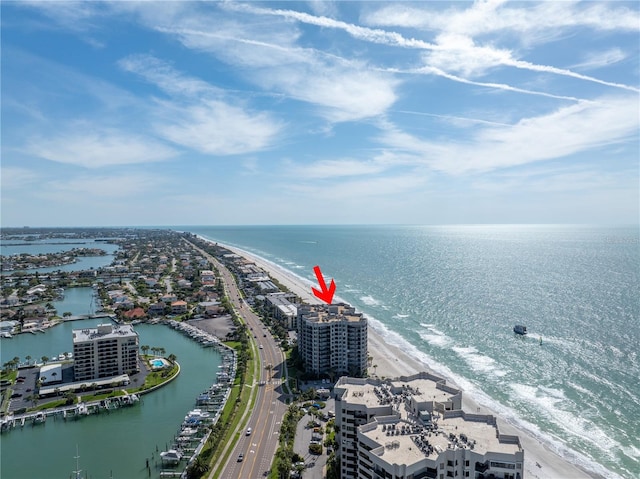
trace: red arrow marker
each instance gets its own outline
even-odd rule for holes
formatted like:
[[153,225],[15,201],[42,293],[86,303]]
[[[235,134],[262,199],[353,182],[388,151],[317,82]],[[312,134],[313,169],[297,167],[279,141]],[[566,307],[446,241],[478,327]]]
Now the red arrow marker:
[[331,304],[336,288],[336,284],[332,278],[329,288],[327,286],[319,266],[315,266],[314,271],[318,281],[320,287],[322,291],[312,287],[312,291],[315,296],[327,304]]

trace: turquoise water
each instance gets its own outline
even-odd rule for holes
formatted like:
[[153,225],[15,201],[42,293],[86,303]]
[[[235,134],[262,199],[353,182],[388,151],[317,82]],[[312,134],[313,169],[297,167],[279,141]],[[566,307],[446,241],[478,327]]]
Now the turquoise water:
[[[160,477],[156,468],[158,452],[167,448],[188,411],[194,408],[196,396],[213,383],[221,363],[220,356],[213,348],[203,348],[186,337],[166,326],[140,324],[134,328],[139,332],[141,345],[164,347],[168,354],[175,354],[181,366],[181,373],[175,380],[153,393],[143,396],[139,405],[81,419],[76,421],[48,418],[45,424],[37,426],[26,425],[23,429],[17,428],[0,436],[0,478],[5,479],[38,479],[69,478],[75,467],[76,444],[79,450],[81,468],[86,477],[93,479],[144,479]],[[0,343],[0,361],[4,362],[17,356],[24,360],[26,354],[36,358],[72,350],[71,329],[94,327],[103,320],[87,320],[64,323],[49,330],[44,334],[22,334]],[[146,468],[146,459],[150,461],[152,474],[148,475]]]
[[[310,282],[315,282],[313,267],[320,264],[325,278],[335,278],[338,296],[367,314],[372,324],[390,342],[400,346],[451,379],[484,404],[530,432],[569,460],[606,477],[637,477],[640,470],[640,359],[637,352],[640,341],[640,239],[637,227],[606,227],[546,225],[464,225],[460,226],[342,226],[178,227],[216,241],[237,246],[282,266]],[[526,324],[530,333],[528,338],[515,338],[512,329],[515,323]]]

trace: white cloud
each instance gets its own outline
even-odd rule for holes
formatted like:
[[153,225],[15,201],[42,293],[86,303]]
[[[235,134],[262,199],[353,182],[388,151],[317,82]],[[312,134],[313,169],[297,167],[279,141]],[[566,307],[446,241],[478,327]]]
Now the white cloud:
[[138,74],[147,81],[158,86],[161,89],[172,95],[184,95],[192,97],[198,97],[202,95],[219,95],[223,93],[221,89],[216,88],[212,85],[199,79],[187,76],[177,71],[168,63],[150,55],[132,55],[120,60],[118,64],[121,68],[128,72]]
[[[412,38],[408,39],[396,32],[388,32],[383,30],[368,28],[324,17],[317,17],[306,13],[289,10],[275,10],[242,5],[232,7],[244,11],[259,14],[277,16],[327,28],[333,28],[343,30],[355,38],[373,43],[427,51],[426,56],[429,60],[442,68],[450,68],[454,70],[478,75],[484,73],[488,68],[502,65],[530,71],[543,72],[575,78],[608,86],[633,91],[640,91],[635,87],[615,82],[610,82],[549,65],[542,65],[513,58],[512,51],[497,48],[492,45],[477,46],[466,30],[460,31],[443,30],[436,43],[432,43]],[[594,9],[590,13],[602,10]]]
[[637,133],[640,126],[640,108],[636,96],[620,96],[608,98],[601,98],[596,102],[583,102],[558,109],[552,113],[522,120],[510,127],[490,126],[478,129],[476,133],[463,142],[454,140],[436,141],[421,139],[391,127],[381,134],[380,141],[392,148],[419,156],[421,162],[431,168],[453,174],[461,174],[486,171],[567,156],[629,141],[637,141]]
[[614,47],[616,48],[611,48],[604,51],[592,52],[585,56],[581,62],[574,65],[570,68],[581,70],[588,70],[600,68],[612,65],[620,62],[624,60],[628,57],[620,48]]
[[19,167],[3,166],[0,170],[0,180],[3,191],[14,190],[19,191],[32,185],[38,181],[40,177],[38,173],[30,169]]
[[269,147],[283,128],[283,123],[266,112],[255,112],[240,105],[235,105],[221,99],[230,95],[202,80],[182,74],[166,62],[148,55],[127,57],[118,64],[127,71],[137,74],[165,91],[173,98],[169,101],[156,101],[152,110],[154,129],[164,138],[175,143],[207,154],[220,155],[238,154],[258,151]]
[[318,161],[307,165],[295,165],[287,169],[288,174],[296,178],[307,180],[336,178],[376,174],[381,172],[388,168],[388,165],[375,161],[364,161],[352,159],[342,159],[338,160],[332,159]]
[[467,35],[478,35],[506,31],[514,32],[520,35],[529,35],[538,33],[543,37],[547,35],[540,33],[564,28],[582,26],[602,31],[619,30],[632,32],[640,30],[637,11],[626,7],[621,7],[613,2],[596,3],[586,2],[530,2],[513,6],[503,0],[496,1],[479,1],[472,4],[463,3],[444,9],[437,5],[424,3],[420,7],[404,4],[389,4],[365,14],[361,17],[366,24],[374,26],[393,26],[463,33]]
[[164,33],[176,35],[188,47],[207,51],[231,64],[251,68],[246,73],[248,80],[272,92],[278,92],[295,99],[317,105],[325,118],[337,122],[357,120],[383,114],[396,100],[394,89],[399,82],[386,73],[375,71],[362,62],[348,61],[337,56],[324,54],[311,49],[293,46],[300,33],[290,25],[283,25],[278,34],[263,35],[264,24],[251,30],[252,24],[238,25],[235,21],[231,27],[222,23],[214,32],[184,28],[158,29]]
[[210,100],[203,100],[196,104],[184,106],[167,102],[158,102],[154,127],[159,134],[168,140],[204,153],[216,155],[230,155],[254,152],[268,148],[283,128],[283,124],[266,113],[252,113],[220,101]]
[[124,132],[111,128],[102,128],[89,125],[76,125],[69,127],[66,131],[46,137],[40,135],[29,138],[27,145],[23,147],[23,151],[38,157],[57,162],[79,166],[86,168],[98,168],[119,165],[156,162],[166,160],[177,156],[178,152],[174,149],[150,138],[139,135]]
[[368,71],[364,66],[360,69],[315,65],[307,69],[300,69],[280,68],[265,72],[261,76],[260,81],[265,87],[283,91],[294,98],[317,105],[325,117],[332,121],[339,122],[358,120],[377,116],[383,114],[396,100],[394,85],[398,83],[387,75]]

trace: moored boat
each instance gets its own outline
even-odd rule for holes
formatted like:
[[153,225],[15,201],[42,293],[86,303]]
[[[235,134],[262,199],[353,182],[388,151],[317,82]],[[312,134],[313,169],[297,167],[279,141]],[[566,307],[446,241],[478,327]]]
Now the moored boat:
[[163,461],[170,463],[177,463],[182,459],[182,455],[178,450],[174,449],[169,449],[171,450],[161,452],[160,455]]

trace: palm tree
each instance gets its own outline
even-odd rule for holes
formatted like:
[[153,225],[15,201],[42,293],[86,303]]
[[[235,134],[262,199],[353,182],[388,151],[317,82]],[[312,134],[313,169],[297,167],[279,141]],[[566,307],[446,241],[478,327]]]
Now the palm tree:
[[376,374],[377,368],[377,364],[375,364],[373,365],[374,371],[374,375]]
[[98,386],[97,383],[96,384],[95,382],[91,384],[91,388],[94,392],[96,390]]
[[27,362],[28,366],[30,364],[30,360],[33,358],[29,355],[28,354],[25,358]]
[[209,470],[209,466],[205,460],[199,455],[192,464],[188,467],[187,472],[187,479],[196,479],[202,477]]
[[142,349],[143,355],[147,355],[148,352],[150,348],[148,345],[144,345],[140,347],[141,351]]
[[164,356],[166,352],[164,347],[160,347],[158,348],[157,348],[159,353],[163,356]]
[[44,365],[45,364],[49,361],[50,358],[46,356],[42,356],[41,359]]
[[175,363],[175,362],[177,358],[178,357],[174,354],[169,354],[168,359],[170,362]]
[[58,374],[58,373],[54,371],[53,373],[52,371],[52,375],[54,381],[55,379]]
[[20,358],[17,356],[13,358],[13,361],[16,368],[16,370],[19,365],[20,363]]

